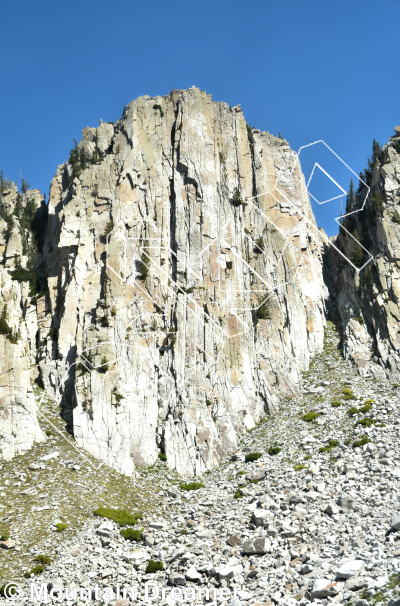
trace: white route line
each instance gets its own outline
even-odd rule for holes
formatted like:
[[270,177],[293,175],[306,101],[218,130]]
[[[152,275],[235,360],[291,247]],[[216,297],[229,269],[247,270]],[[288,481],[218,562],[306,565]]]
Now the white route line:
[[316,225],[300,210],[299,206],[287,197],[282,189],[277,188],[281,173],[287,172],[287,168],[282,168],[279,170],[275,184],[275,189],[284,197],[287,202],[297,209],[300,214],[306,221],[328,245],[332,246],[358,273],[369,263],[371,262],[374,257],[339,221],[343,218],[362,211],[366,203],[367,198],[370,192],[370,188],[342,159],[337,153],[333,150],[322,140],[317,141],[301,147],[297,153],[296,158],[290,173],[292,175],[297,162],[299,161],[301,150],[310,147],[319,143],[322,143],[343,164],[366,188],[366,193],[361,208],[346,213],[335,218],[335,220],[339,226],[339,231],[341,227],[367,254],[371,257],[359,268],[353,264],[349,258],[332,242],[329,239],[325,233],[321,233]]
[[[342,195],[347,195],[347,193],[323,167],[317,162],[316,161],[313,168],[309,179],[307,183],[307,191],[310,196],[319,204],[324,204],[326,203],[342,197]],[[320,168],[320,169],[337,187],[341,190],[342,194],[340,195],[324,201],[320,202],[313,196],[309,190],[309,185],[311,181],[316,167]]]
[[[205,330],[205,324],[210,323],[228,340],[247,332],[251,329],[237,314],[233,313],[234,308],[229,305],[229,312],[236,317],[238,321],[244,325],[246,329],[232,336],[226,333],[189,295],[176,281],[171,280],[170,276],[151,259],[147,251],[154,248],[159,248],[164,250],[178,261],[177,255],[170,246],[163,245],[163,235],[156,237],[126,237],[123,232],[121,242],[115,241],[115,245],[123,244],[124,264],[124,274],[122,278],[109,264],[109,247],[111,236],[125,224],[121,220],[107,237],[106,246],[107,266],[122,282],[127,283],[127,242],[130,240],[134,241],[147,242],[146,247],[140,246],[137,252],[149,258],[149,265],[141,261],[149,269],[155,266],[157,270],[157,276],[160,280],[160,275],[166,279],[165,287],[173,299],[177,301],[178,294],[167,282],[173,283],[177,290],[185,296],[186,302],[186,309],[192,313],[202,324]],[[209,242],[202,250],[200,254],[200,261],[203,268],[203,253],[211,247],[213,243],[218,242],[218,260],[220,256],[220,251],[223,245],[255,275],[272,292],[260,303],[259,307],[265,303],[278,289],[282,288],[295,281],[299,269],[303,264],[303,257],[274,222],[268,217],[254,204],[253,200],[269,194],[279,204],[279,200],[272,192],[268,191],[246,199],[247,204],[251,204],[252,208],[260,214],[266,223],[270,223],[285,241],[278,260],[272,259],[264,250],[262,253],[275,269],[276,273],[282,261],[286,249],[289,245],[300,259],[295,268],[293,279],[281,284],[274,286],[270,284],[236,251],[234,246],[228,243],[221,234],[233,220],[229,219],[220,225],[220,216],[216,217],[218,235]],[[359,180],[367,187],[367,193],[361,208],[336,218],[337,224],[345,230],[348,235],[360,245],[370,258],[361,268],[357,268],[335,245],[331,243],[303,213],[295,202],[287,197],[283,191],[278,187],[279,180],[284,171],[288,172],[287,168],[281,168],[278,173],[274,188],[286,201],[297,212],[305,219],[307,224],[315,229],[319,237],[323,237],[327,243],[331,245],[359,272],[373,257],[346,229],[340,222],[343,217],[358,212],[364,208],[370,189],[362,179]],[[193,358],[194,366],[186,376],[184,380],[179,383],[173,379],[162,369],[156,365],[150,353],[149,360],[159,377],[164,379],[175,387],[174,394],[178,395],[191,378],[197,374],[197,368],[198,356],[202,354],[211,358],[215,357],[215,351],[210,354],[196,345]],[[138,349],[139,345],[114,341],[105,341],[82,351],[80,355],[84,368],[90,373],[94,370],[98,371],[106,364],[101,364],[96,367],[84,356],[85,352],[100,348],[107,344],[112,344],[117,351],[118,346],[126,349],[131,348]],[[73,447],[84,460],[97,470],[110,460],[113,454],[112,447],[116,438],[115,434],[108,456],[97,467],[82,453],[81,449],[67,439],[62,433],[48,418],[45,414],[38,410],[39,414]],[[134,285],[153,302],[156,307],[160,309],[165,313],[151,312],[139,313],[128,325],[124,331],[126,336],[127,329],[142,315],[164,315],[164,322],[169,326],[167,319],[168,315],[165,311],[165,304],[161,305],[155,301],[151,295],[135,280]],[[307,193],[319,204],[323,204],[341,197],[337,196],[321,203],[308,191],[316,166],[346,195],[345,191],[320,164],[316,162],[307,184]],[[359,179],[357,175],[324,141],[320,140],[301,147],[298,152],[290,173],[291,176],[299,159],[301,150],[309,147],[318,143],[322,143]],[[107,376],[127,368],[131,368],[133,364],[125,364],[124,366],[107,371],[104,375],[99,392],[98,399],[107,409],[107,403],[102,396]],[[67,376],[73,366],[77,365],[77,361],[69,366],[61,381],[57,379],[56,395],[60,396],[54,398],[49,392],[45,391],[42,397],[41,404],[46,394],[58,404],[61,397],[60,388],[65,382]],[[152,226],[159,235],[160,231],[152,219],[148,218],[140,220],[132,227],[137,227],[140,223]],[[187,263],[185,258],[183,262],[186,271],[190,272],[198,281],[203,279]],[[246,292],[250,293],[263,292],[263,290],[243,289],[226,289],[219,292]],[[159,334],[155,332],[137,331],[134,326],[135,336],[143,335],[152,338]],[[82,406],[76,388],[84,384],[85,376],[81,382],[74,380],[74,386],[77,402]],[[212,360],[209,367],[218,363],[224,348],[221,346],[216,360]],[[115,360],[107,361],[107,364],[116,364],[123,358],[118,356]],[[158,393],[159,398],[166,404],[170,401],[171,395],[166,400]],[[307,252],[310,268],[314,275],[313,264]],[[243,232],[246,237],[257,246],[256,242],[247,234]],[[189,303],[199,310],[200,316],[190,307]],[[250,311],[258,308],[244,308],[239,311]],[[303,284],[303,276],[299,276],[300,284]],[[222,263],[218,263],[220,273]],[[245,382],[249,388],[246,377]],[[266,381],[261,373],[261,378]],[[224,342],[223,337],[220,346]],[[219,282],[221,282],[221,272],[220,277]],[[148,345],[148,354],[150,346]],[[296,233],[293,237],[297,237]],[[198,288],[194,286],[190,288]]]

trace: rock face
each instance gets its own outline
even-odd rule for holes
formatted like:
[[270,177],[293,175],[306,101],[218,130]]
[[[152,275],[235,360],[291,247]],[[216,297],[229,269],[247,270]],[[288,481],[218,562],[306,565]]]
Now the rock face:
[[38,355],[43,384],[56,396],[78,444],[103,462],[130,476],[136,466],[151,466],[160,451],[166,453],[168,466],[182,473],[198,474],[217,465],[222,455],[236,450],[238,436],[255,426],[260,418],[277,410],[280,397],[298,394],[301,370],[307,369],[311,357],[322,348],[324,316],[320,244],[290,200],[309,218],[313,217],[300,168],[284,184],[285,198],[274,187],[279,169],[290,169],[296,159],[287,142],[248,127],[239,108],[211,101],[211,96],[194,88],[187,91],[173,91],[167,97],[142,97],[129,104],[117,124],[101,123],[97,129],[86,128],[79,146],[71,152],[70,162],[60,166],[50,188],[48,229],[43,251],[54,342],[48,342]]
[[12,271],[21,266],[26,266],[29,251],[34,246],[24,226],[36,213],[41,211],[43,198],[38,190],[31,190],[20,196],[14,183],[8,183],[6,188],[2,181],[1,199],[2,203],[2,214],[0,220],[0,251],[1,255],[0,272],[0,430],[0,457],[8,460],[27,451],[35,441],[41,441],[45,438],[37,422],[36,405],[32,384],[37,375],[36,364],[36,336],[38,328],[38,310],[40,306],[32,290],[34,288],[27,273],[23,280],[12,279]]
[[[379,379],[389,379],[396,382],[400,381],[399,329],[400,313],[400,207],[400,136],[396,134],[376,157],[368,175],[370,190],[363,210],[347,218],[344,225],[373,256],[373,260],[358,273],[330,247],[325,256],[325,276],[341,320],[343,332],[343,353],[346,359],[352,362],[362,375],[370,374]],[[341,229],[336,241],[349,258],[359,267],[368,260],[368,254],[355,244]],[[360,207],[367,191],[363,187],[356,197],[352,211]]]

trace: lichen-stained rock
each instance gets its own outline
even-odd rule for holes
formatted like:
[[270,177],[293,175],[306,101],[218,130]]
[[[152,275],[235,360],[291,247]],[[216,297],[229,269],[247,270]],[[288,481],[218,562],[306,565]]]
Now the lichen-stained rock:
[[277,410],[280,394],[289,397],[299,392],[300,370],[307,369],[310,359],[322,346],[324,317],[320,244],[297,210],[300,204],[303,214],[313,217],[300,168],[284,183],[285,197],[274,189],[279,169],[292,167],[296,156],[285,141],[249,128],[240,109],[211,101],[211,96],[193,87],[187,91],[173,91],[167,97],[142,97],[129,104],[116,125],[102,123],[97,129],[87,128],[69,162],[59,167],[50,187],[48,234],[43,248],[55,338],[54,347],[39,361],[46,388],[60,391],[64,415],[79,445],[122,473],[134,474],[134,466],[152,465],[160,450],[166,453],[168,465],[180,473],[199,474],[216,466],[224,453],[235,451],[239,435],[255,426],[260,418]]
[[14,183],[2,181],[0,195],[4,218],[0,225],[0,249],[2,253],[0,265],[0,458],[8,460],[29,450],[35,442],[45,440],[38,423],[36,402],[32,385],[38,375],[36,365],[36,339],[38,328],[36,305],[45,298],[35,291],[36,284],[30,274],[24,274],[24,269],[19,269],[23,279],[12,279],[12,272],[18,268],[26,267],[27,260],[33,258],[34,245],[29,235],[23,227],[30,219],[43,210],[43,198],[38,190],[30,190],[20,196]]
[[[326,278],[333,298],[333,303],[340,316],[343,332],[343,355],[364,375],[370,374],[379,379],[389,379],[395,382],[400,382],[400,333],[399,329],[400,317],[400,183],[400,137],[396,134],[377,154],[369,175],[370,191],[363,210],[347,218],[344,225],[349,232],[354,234],[374,258],[359,274],[343,259],[331,249],[325,255],[324,265]],[[355,245],[353,240],[342,232],[335,241],[351,261],[359,267],[368,260],[368,255]],[[367,192],[362,187],[354,202],[354,209],[359,208]]]

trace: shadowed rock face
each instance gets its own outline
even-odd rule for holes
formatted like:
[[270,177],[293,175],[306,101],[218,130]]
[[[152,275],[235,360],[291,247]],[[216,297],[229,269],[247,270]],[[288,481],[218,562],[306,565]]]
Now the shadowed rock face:
[[[400,218],[399,214],[400,192],[400,137],[396,130],[396,136],[391,138],[377,158],[372,170],[370,182],[370,191],[363,211],[355,214],[350,224],[345,224],[346,228],[352,233],[356,230],[360,241],[375,258],[359,274],[331,248],[325,254],[325,278],[331,292],[334,306],[340,317],[343,330],[343,353],[346,359],[352,362],[362,375],[371,374],[379,379],[389,379],[396,382],[400,381],[399,330],[400,314],[399,304],[400,290]],[[335,240],[348,256],[354,255],[354,246],[349,237],[341,233]],[[358,196],[357,205],[365,196],[365,189]],[[362,262],[368,260],[365,253]]]
[[[98,128],[84,128],[82,140],[66,164],[60,166],[51,184],[48,227],[43,251],[44,271],[49,289],[38,303],[42,314],[36,355],[43,384],[62,406],[63,415],[80,446],[119,471],[131,475],[135,467],[154,464],[160,450],[166,453],[168,465],[180,473],[198,474],[216,466],[223,455],[236,450],[238,437],[253,427],[262,417],[278,410],[280,397],[298,394],[301,370],[306,370],[313,355],[322,348],[324,318],[321,249],[316,230],[308,227],[302,215],[313,218],[300,166],[290,173],[296,156],[286,141],[247,127],[240,108],[214,102],[207,93],[194,88],[157,98],[141,97],[127,106],[118,124],[101,123]],[[282,168],[281,192],[273,188]]]

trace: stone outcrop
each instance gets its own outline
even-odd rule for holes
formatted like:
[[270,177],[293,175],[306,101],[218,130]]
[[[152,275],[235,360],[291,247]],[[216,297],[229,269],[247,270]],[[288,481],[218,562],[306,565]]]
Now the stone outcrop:
[[[356,366],[361,374],[370,374],[378,378],[400,382],[400,332],[399,328],[400,316],[400,206],[400,130],[397,126],[396,135],[392,137],[375,159],[369,175],[370,190],[363,210],[345,219],[344,226],[350,233],[354,233],[366,250],[374,257],[359,273],[331,248],[325,253],[325,278],[330,288],[335,308],[340,317],[343,331],[343,356]],[[360,266],[368,260],[367,253],[356,246],[350,237],[341,230],[335,241],[350,259]],[[367,192],[363,187],[355,200],[353,211],[360,208]]]
[[32,212],[42,209],[43,199],[38,190],[31,190],[20,196],[14,183],[9,183],[6,190],[1,192],[1,201],[3,213],[9,220],[9,226],[4,218],[0,218],[0,317],[0,457],[8,460],[27,451],[35,441],[42,441],[44,437],[37,421],[36,403],[32,385],[37,376],[36,361],[36,339],[38,328],[37,298],[32,291],[33,285],[27,280],[12,279],[12,271],[19,267],[27,266],[28,250],[34,246],[27,236],[22,223],[24,210],[29,202]]
[[222,454],[236,450],[238,437],[265,416],[277,410],[280,397],[298,394],[301,370],[307,369],[310,359],[322,346],[324,321],[321,252],[318,238],[298,211],[314,220],[300,167],[284,182],[284,196],[274,189],[279,169],[291,169],[296,158],[286,141],[247,127],[241,109],[215,102],[204,92],[194,88],[187,91],[173,91],[167,97],[142,97],[129,104],[117,124],[101,123],[97,129],[87,127],[69,162],[60,166],[50,188],[48,229],[43,252],[53,336],[39,352],[39,365],[44,386],[55,395],[78,444],[122,473],[134,474],[134,466],[151,466],[160,451],[166,454],[168,465],[181,473],[198,474],[217,466]]

